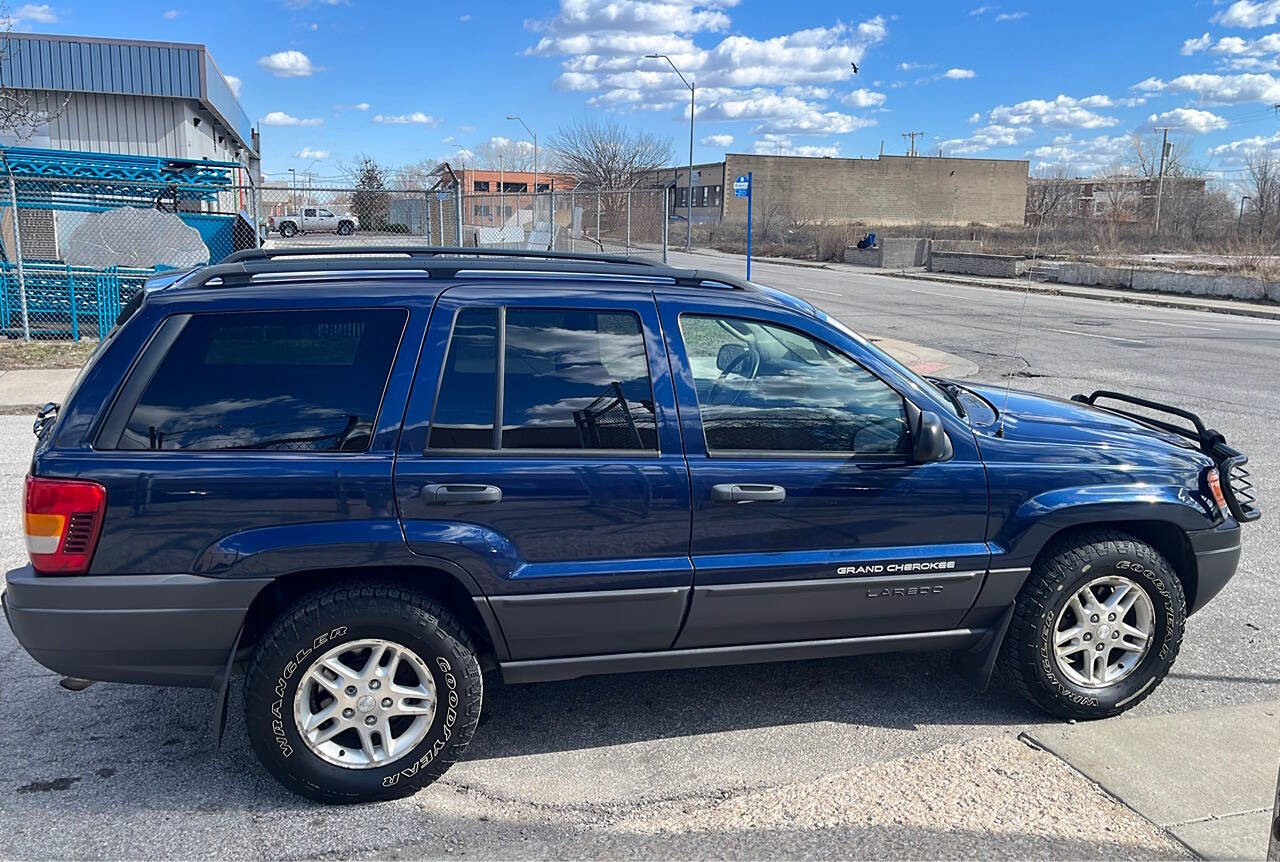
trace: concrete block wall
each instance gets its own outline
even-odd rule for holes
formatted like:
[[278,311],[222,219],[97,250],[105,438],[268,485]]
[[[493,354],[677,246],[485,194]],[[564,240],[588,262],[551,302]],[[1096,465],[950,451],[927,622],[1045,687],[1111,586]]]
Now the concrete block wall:
[[880,246],[869,248],[859,248],[855,246],[846,246],[843,255],[843,262],[851,264],[874,267],[879,267],[883,264]]
[[1164,270],[1104,266],[1087,263],[1067,262],[1058,266],[1057,279],[1060,283],[1123,288],[1141,291],[1247,300],[1280,302],[1280,284],[1240,275],[1179,272]]
[[930,256],[929,267],[930,271],[987,277],[1016,278],[1025,271],[1025,262],[1020,256],[980,254],[964,252],[942,252],[934,251]]
[[925,266],[929,258],[930,240],[922,238],[886,238],[879,239],[882,251],[881,266],[887,268],[905,268]]
[[935,239],[931,241],[931,250],[938,252],[959,252],[980,253],[982,250],[982,240],[959,240]]
[[728,153],[725,163],[724,219],[745,222],[747,199],[734,197],[727,187],[732,177],[752,172],[757,219],[763,208],[776,205],[791,217],[806,221],[864,221],[870,224],[1022,224],[1025,214],[1028,161],[1011,160],[889,156],[870,159],[784,157]]

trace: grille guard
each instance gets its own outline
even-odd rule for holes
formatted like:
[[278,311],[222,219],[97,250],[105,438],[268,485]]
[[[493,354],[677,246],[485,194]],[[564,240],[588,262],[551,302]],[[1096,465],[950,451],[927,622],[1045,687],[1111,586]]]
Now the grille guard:
[[[1098,390],[1089,395],[1076,394],[1070,400],[1097,407],[1156,428],[1187,438],[1197,443],[1201,451],[1213,460],[1219,472],[1222,491],[1232,516],[1241,523],[1257,520],[1261,515],[1247,465],[1249,460],[1247,456],[1227,444],[1221,433],[1206,426],[1198,415],[1182,408],[1147,399],[1107,390]],[[1188,421],[1192,427],[1112,406],[1097,404],[1100,399],[1120,402],[1175,416]]]

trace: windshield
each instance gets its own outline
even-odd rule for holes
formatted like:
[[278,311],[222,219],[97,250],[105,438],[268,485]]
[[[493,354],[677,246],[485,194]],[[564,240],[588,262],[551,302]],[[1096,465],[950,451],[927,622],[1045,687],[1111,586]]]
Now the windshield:
[[923,377],[859,334],[828,313],[815,308],[816,316],[830,324],[855,341],[865,349],[878,357],[881,361],[890,366],[921,389],[926,391],[945,404],[954,415],[963,417],[962,409],[957,404],[955,397],[936,384]]

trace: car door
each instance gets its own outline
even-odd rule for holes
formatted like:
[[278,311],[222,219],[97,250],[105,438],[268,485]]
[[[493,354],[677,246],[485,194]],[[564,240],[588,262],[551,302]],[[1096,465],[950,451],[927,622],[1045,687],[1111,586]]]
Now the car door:
[[[926,383],[898,374],[872,350],[826,323],[779,306],[743,304],[726,313],[722,298],[671,294],[658,296],[676,385],[689,467],[693,510],[691,554],[695,569],[695,590],[677,648],[806,640],[942,630],[957,626],[980,589],[990,557],[985,537],[988,503],[985,473],[966,423],[927,393]],[[955,452],[948,461],[914,463],[910,428],[916,407],[941,413]]]
[[406,538],[413,552],[447,558],[468,570],[482,588],[502,628],[512,660],[670,648],[683,618],[692,581],[688,549],[690,511],[688,477],[680,442],[674,392],[652,293],[644,290],[490,286],[450,287],[433,310],[397,461],[395,485]]

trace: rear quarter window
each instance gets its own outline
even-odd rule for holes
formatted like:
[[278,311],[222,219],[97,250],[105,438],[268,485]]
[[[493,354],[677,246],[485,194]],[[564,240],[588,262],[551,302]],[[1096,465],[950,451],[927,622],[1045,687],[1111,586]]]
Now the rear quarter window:
[[193,315],[173,342],[131,410],[115,448],[130,450],[253,450],[329,452],[358,452],[368,449],[373,426],[407,316],[401,309],[339,309],[322,311],[235,312]]

